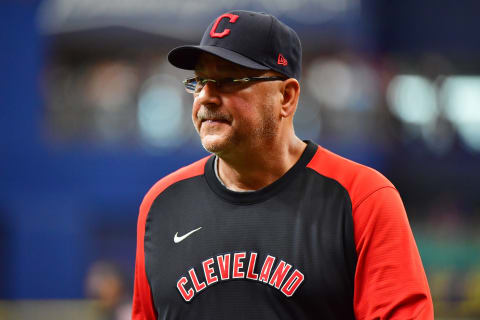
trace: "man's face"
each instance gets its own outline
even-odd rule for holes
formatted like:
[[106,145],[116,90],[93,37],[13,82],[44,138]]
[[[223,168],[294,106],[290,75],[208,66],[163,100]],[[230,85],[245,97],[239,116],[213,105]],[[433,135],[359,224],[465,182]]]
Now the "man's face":
[[[199,93],[194,94],[194,99],[192,111],[192,120],[201,140],[203,147],[208,151],[220,155],[225,155],[234,151],[246,150],[254,145],[261,146],[277,134],[280,117],[278,101],[281,101],[281,81],[273,81],[271,82],[263,82],[249,83],[240,85],[233,90],[220,90],[213,83],[208,82]],[[203,54],[199,60],[195,72],[197,76],[210,79],[239,78],[257,76],[270,76],[274,73],[245,68],[208,54]]]

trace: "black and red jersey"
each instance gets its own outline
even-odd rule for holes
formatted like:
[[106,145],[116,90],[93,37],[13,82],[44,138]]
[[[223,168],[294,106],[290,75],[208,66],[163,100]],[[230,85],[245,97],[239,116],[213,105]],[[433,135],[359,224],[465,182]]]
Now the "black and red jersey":
[[175,172],[157,182],[146,195],[141,205],[138,226],[135,284],[133,304],[133,319],[399,319],[433,319],[433,308],[427,281],[402,202],[397,191],[391,183],[377,171],[338,156],[309,141],[306,149],[296,164],[279,179],[263,189],[252,192],[236,192],[226,189],[216,177],[214,169],[214,156],[207,157]]

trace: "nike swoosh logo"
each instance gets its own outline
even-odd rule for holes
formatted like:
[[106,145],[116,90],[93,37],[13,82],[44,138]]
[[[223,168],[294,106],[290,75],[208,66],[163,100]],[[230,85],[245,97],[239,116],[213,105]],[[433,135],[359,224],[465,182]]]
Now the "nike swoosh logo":
[[193,230],[184,235],[179,237],[178,235],[178,231],[174,236],[174,243],[178,243],[182,241],[188,237],[195,232],[201,229],[203,227],[199,227],[199,228]]

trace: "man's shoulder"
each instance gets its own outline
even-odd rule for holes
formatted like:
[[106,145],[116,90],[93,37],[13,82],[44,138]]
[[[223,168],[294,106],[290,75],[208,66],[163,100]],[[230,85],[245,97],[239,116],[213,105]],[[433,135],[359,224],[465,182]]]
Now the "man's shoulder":
[[154,184],[146,194],[143,200],[142,204],[147,203],[151,204],[156,197],[166,189],[177,182],[198,176],[203,175],[205,169],[205,165],[210,156],[208,156],[193,163],[183,167],[173,172],[162,178]]
[[339,183],[348,193],[352,201],[352,206],[355,207],[355,204],[360,202],[371,194],[378,190],[386,187],[395,188],[391,182],[386,177],[376,170],[372,168],[343,157],[331,151],[319,146],[315,155],[307,166],[318,173]]

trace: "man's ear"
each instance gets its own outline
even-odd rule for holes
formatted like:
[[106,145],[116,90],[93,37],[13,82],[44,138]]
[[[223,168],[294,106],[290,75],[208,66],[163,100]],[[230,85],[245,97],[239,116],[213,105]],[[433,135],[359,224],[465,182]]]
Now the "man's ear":
[[283,98],[282,102],[280,115],[285,118],[292,116],[295,113],[299,98],[300,92],[300,86],[297,80],[293,78],[289,78],[283,82],[282,88]]

